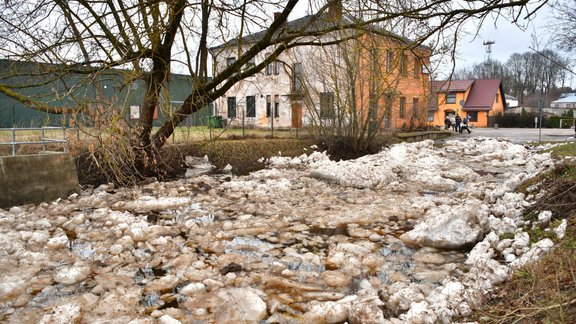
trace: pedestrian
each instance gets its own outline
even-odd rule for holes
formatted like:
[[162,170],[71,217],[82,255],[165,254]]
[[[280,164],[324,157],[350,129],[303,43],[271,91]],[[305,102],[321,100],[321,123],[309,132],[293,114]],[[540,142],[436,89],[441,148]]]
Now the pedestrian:
[[463,119],[459,116],[461,115],[456,115],[455,122],[455,131],[460,132],[461,134],[461,130],[460,128],[462,120]]
[[456,127],[455,118],[453,114],[451,114],[450,117],[450,123],[454,130],[456,130]]
[[445,124],[445,128],[443,129],[447,130],[450,129],[451,125],[451,122],[449,116],[446,116],[445,121],[444,119]]
[[467,130],[469,135],[471,132],[468,122],[468,118],[464,118],[462,121],[462,125],[460,127],[460,131],[458,132],[462,133],[464,131],[462,130]]

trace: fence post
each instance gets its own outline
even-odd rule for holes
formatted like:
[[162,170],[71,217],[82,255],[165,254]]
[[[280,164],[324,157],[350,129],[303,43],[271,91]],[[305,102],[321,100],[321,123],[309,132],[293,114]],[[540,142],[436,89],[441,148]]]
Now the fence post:
[[11,139],[12,145],[12,156],[15,156],[16,155],[15,146],[15,129],[13,128],[11,128],[11,137],[12,141]]
[[68,150],[67,149],[68,142],[67,141],[66,132],[66,128],[64,125],[62,128],[63,132],[64,146],[64,153],[67,153]]
[[45,130],[43,125],[41,128],[41,137],[42,147],[44,152],[46,151],[45,142]]

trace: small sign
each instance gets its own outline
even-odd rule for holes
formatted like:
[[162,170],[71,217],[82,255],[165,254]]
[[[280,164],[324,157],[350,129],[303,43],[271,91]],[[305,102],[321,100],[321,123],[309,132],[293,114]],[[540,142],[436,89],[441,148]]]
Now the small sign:
[[130,106],[130,118],[133,119],[139,119],[140,117],[140,107],[138,106]]

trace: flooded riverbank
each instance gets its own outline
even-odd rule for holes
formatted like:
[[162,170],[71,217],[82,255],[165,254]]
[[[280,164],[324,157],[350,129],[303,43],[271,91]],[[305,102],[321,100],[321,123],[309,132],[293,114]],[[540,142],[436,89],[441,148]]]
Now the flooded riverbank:
[[270,160],[270,167],[245,176],[211,175],[128,188],[104,185],[56,202],[16,207],[0,213],[1,246],[0,319],[11,322],[151,322],[175,323],[259,321],[274,323],[348,322],[422,322],[447,321],[478,306],[495,285],[507,278],[512,268],[538,257],[551,247],[549,240],[530,245],[521,212],[533,202],[539,191],[528,197],[513,191],[519,183],[554,164],[548,154],[538,154],[524,146],[496,140],[472,139],[465,141],[448,141],[442,148],[434,147],[432,141],[395,145],[381,153],[347,161],[331,161],[320,151],[293,159],[277,157]]

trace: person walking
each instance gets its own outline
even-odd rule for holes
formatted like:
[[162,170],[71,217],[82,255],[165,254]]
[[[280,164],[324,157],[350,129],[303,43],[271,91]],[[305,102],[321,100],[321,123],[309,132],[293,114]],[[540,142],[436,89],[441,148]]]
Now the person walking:
[[460,115],[456,115],[455,122],[455,130],[456,132],[460,132],[461,134],[462,130],[461,132],[461,127],[462,117],[461,119]]
[[469,135],[471,132],[468,122],[468,118],[467,117],[462,120],[462,125],[460,127],[460,131],[458,132],[462,133],[464,131],[462,130],[467,130]]
[[453,114],[452,114],[448,117],[450,117],[450,122],[451,126],[455,131],[456,129],[455,118]]
[[445,124],[445,128],[443,129],[447,130],[450,129],[451,125],[451,121],[449,117],[450,116],[446,116],[445,121],[444,119]]

